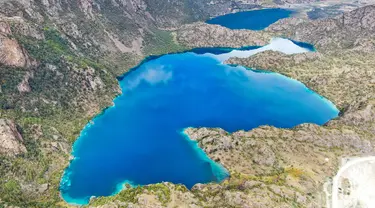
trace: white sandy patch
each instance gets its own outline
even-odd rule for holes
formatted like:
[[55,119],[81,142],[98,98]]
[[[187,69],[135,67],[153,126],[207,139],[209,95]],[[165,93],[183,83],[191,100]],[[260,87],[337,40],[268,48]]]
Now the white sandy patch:
[[289,54],[293,54],[309,52],[310,50],[307,49],[299,46],[287,39],[281,38],[273,38],[269,44],[260,48],[249,50],[244,51],[242,50],[234,50],[228,53],[218,55],[208,54],[204,54],[209,56],[214,57],[222,62],[226,61],[227,60],[232,57],[245,58],[249,57],[261,52],[269,50],[283,52],[281,53]]

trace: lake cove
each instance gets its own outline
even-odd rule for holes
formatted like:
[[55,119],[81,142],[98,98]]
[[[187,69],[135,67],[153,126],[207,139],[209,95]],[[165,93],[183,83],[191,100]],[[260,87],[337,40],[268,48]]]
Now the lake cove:
[[206,21],[206,23],[211,24],[215,24],[232,29],[239,29],[258,30],[262,30],[272,24],[281,19],[290,17],[294,12],[291,10],[276,8],[274,9],[264,9],[248,11],[233,13],[220,16],[211,19]]
[[198,146],[196,142],[190,140],[182,131],[188,127],[219,127],[229,132],[252,129],[262,125],[269,125],[285,128],[290,128],[303,123],[315,123],[321,125],[338,115],[338,111],[333,104],[297,81],[276,73],[255,71],[243,67],[223,64],[224,61],[233,56],[246,57],[265,50],[277,50],[289,54],[309,51],[288,40],[277,38],[268,45],[235,52],[231,51],[214,54],[202,49],[199,54],[192,52],[166,55],[144,62],[121,79],[122,95],[114,99],[114,105],[92,120],[83,130],[73,146],[72,154],[74,158],[62,177],[60,190],[64,199],[71,204],[87,204],[92,196],[106,196],[118,193],[125,183],[135,186],[164,182],[180,183],[190,188],[197,183],[219,182],[229,176],[225,168],[211,160]]

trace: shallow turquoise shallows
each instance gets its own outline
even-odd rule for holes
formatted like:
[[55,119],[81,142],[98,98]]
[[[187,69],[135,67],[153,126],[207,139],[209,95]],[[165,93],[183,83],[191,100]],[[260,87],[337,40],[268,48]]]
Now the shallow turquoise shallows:
[[215,17],[205,22],[211,24],[216,24],[232,29],[239,29],[258,30],[262,30],[279,20],[285,18],[290,17],[294,12],[290,10],[284,9],[277,8],[273,9],[266,9],[256,10],[241,12],[233,13],[221,16]]
[[201,149],[182,132],[185,127],[220,127],[230,132],[243,129],[248,130],[263,125],[289,128],[305,122],[323,124],[338,115],[338,111],[333,104],[307,88],[299,82],[276,73],[266,72],[256,72],[240,66],[225,65],[213,54],[199,54],[188,52],[186,53],[167,55],[147,61],[125,76],[120,82],[123,94],[114,100],[115,104],[87,125],[73,146],[74,159],[66,170],[61,182],[61,192],[64,199],[71,204],[87,204],[91,196],[106,196],[114,194],[121,190],[124,183],[135,185],[151,184],[165,181],[183,184],[190,188],[196,183],[219,182],[229,175],[223,167],[209,159]]

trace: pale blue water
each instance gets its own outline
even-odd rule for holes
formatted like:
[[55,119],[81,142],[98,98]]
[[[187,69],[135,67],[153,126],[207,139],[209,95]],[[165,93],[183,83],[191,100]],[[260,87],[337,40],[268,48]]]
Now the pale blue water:
[[243,129],[248,130],[263,125],[272,125],[278,127],[290,128],[302,123],[310,123],[323,124],[338,115],[338,111],[333,104],[307,88],[299,82],[278,74],[257,72],[238,66],[229,66],[223,64],[213,57],[189,52],[180,54],[167,55],[147,61],[125,76],[120,82],[123,94],[114,100],[115,105],[93,120],[93,124],[87,125],[73,146],[73,154],[75,158],[65,172],[61,184],[61,194],[68,203],[86,204],[91,196],[107,196],[118,192],[125,181],[135,185],[144,185],[165,181],[184,184],[190,189],[195,183],[219,182],[228,176],[227,170],[208,158],[195,142],[189,140],[182,132],[185,127],[220,127],[230,132]]
[[285,18],[290,17],[294,12],[291,10],[277,8],[273,9],[266,9],[256,10],[241,12],[233,13],[216,17],[205,22],[211,24],[216,24],[232,29],[241,29],[258,30],[262,30],[279,20]]

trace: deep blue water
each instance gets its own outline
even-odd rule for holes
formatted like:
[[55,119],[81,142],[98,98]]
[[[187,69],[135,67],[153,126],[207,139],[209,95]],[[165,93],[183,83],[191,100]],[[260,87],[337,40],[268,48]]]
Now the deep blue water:
[[216,17],[205,22],[211,24],[216,24],[232,29],[241,29],[258,30],[262,30],[274,23],[280,19],[286,18],[291,16],[294,12],[290,10],[284,9],[277,8],[273,9],[266,9],[256,10],[241,12],[233,13]]
[[190,52],[163,56],[149,60],[122,78],[120,82],[123,94],[114,100],[115,105],[93,120],[92,124],[87,125],[73,146],[73,154],[75,158],[65,172],[60,187],[63,198],[69,203],[82,204],[88,203],[90,196],[107,196],[118,192],[125,181],[133,185],[144,185],[165,181],[185,184],[189,189],[195,184],[222,180],[229,175],[225,169],[208,158],[195,142],[188,139],[182,132],[185,127],[220,127],[230,132],[243,129],[248,130],[263,125],[270,125],[288,128],[306,122],[322,124],[338,115],[338,111],[333,104],[307,88],[299,82],[276,73],[263,73],[250,70],[240,66],[231,66],[223,64],[213,57]]
[[189,50],[189,52],[193,52],[197,54],[201,54],[210,53],[216,55],[222,54],[230,52],[235,49],[235,50],[239,50],[243,51],[255,49],[262,47],[260,46],[247,46],[245,47],[238,48],[222,47],[215,47],[207,48],[209,47],[203,48],[195,48],[191,50]]
[[303,42],[293,40],[289,39],[291,41],[295,44],[303,48],[305,48],[311,51],[316,51],[315,47],[311,44]]

